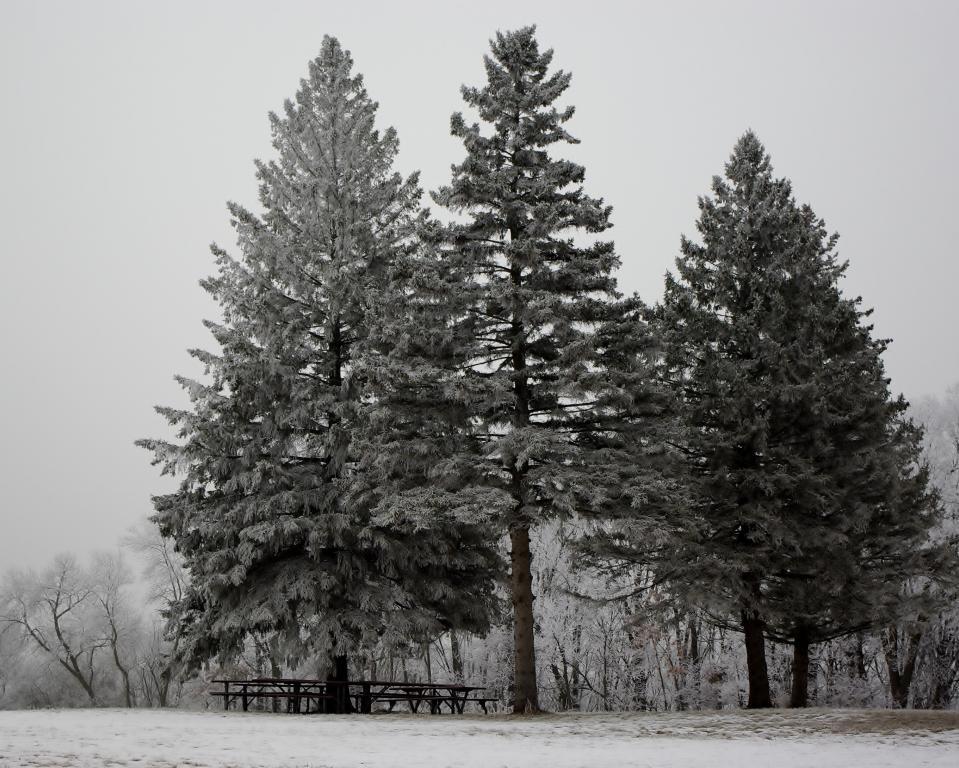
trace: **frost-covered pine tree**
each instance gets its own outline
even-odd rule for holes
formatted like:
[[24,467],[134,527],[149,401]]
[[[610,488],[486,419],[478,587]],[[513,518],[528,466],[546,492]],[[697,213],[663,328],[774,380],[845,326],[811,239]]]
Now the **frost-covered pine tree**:
[[492,575],[498,559],[482,528],[441,509],[425,516],[413,509],[376,515],[366,496],[357,493],[369,421],[364,412],[376,399],[368,381],[358,374],[364,358],[381,354],[369,337],[369,311],[383,301],[392,262],[416,246],[414,231],[423,218],[416,175],[404,179],[391,168],[399,145],[393,128],[380,133],[374,125],[377,104],[370,100],[350,56],[334,38],[326,37],[295,98],[270,117],[277,158],[257,165],[262,215],[230,204],[240,255],[236,260],[214,245],[219,273],[202,284],[220,304],[224,321],[207,323],[220,347],[218,353],[191,351],[206,367],[205,381],[180,380],[193,402],[188,410],[158,409],[178,431],[180,441],[143,440],[165,472],[183,477],[178,491],[155,498],[156,521],[184,555],[191,578],[190,590],[176,608],[176,628],[187,640],[180,646],[193,663],[237,653],[250,633],[271,636],[286,660],[295,661],[313,653],[328,655],[339,679],[345,676],[347,655],[357,646],[377,642],[402,645],[454,625],[481,632],[488,622]]
[[795,642],[796,704],[804,703],[808,644],[871,626],[898,597],[910,568],[919,576],[918,548],[936,517],[935,500],[926,487],[925,474],[914,466],[918,447],[913,430],[901,421],[905,401],[891,397],[880,357],[886,342],[873,339],[858,299],[845,299],[837,285],[847,266],[836,258],[835,241],[809,206],[796,204],[788,180],[774,178],[768,154],[751,131],[738,140],[723,177],[714,177],[712,197],[700,198],[699,244],[683,239],[677,278],[668,276],[660,317],[674,389],[682,402],[685,431],[682,448],[690,475],[694,516],[677,530],[677,563],[670,574],[675,590],[701,605],[714,619],[745,632],[750,707],[771,706],[763,634]]
[[619,263],[611,242],[585,243],[584,235],[603,232],[609,225],[610,207],[583,192],[584,168],[555,154],[560,145],[577,141],[564,128],[574,108],[555,106],[571,82],[569,73],[549,70],[553,51],[540,51],[533,26],[495,36],[485,61],[487,81],[482,87],[463,87],[464,101],[478,113],[480,123],[471,124],[459,113],[452,115],[451,132],[465,143],[466,158],[453,168],[452,182],[434,197],[455,215],[456,224],[433,227],[428,237],[435,250],[406,265],[410,291],[389,333],[395,341],[394,416],[403,408],[407,448],[395,451],[414,458],[443,456],[428,469],[430,476],[443,479],[444,504],[498,517],[492,540],[508,534],[514,651],[512,707],[518,713],[539,708],[536,677],[530,529],[552,515],[578,512],[583,505],[599,504],[616,465],[611,447],[592,440],[616,409],[634,397],[624,386],[638,370],[612,375],[605,365],[623,345],[645,343],[643,326],[619,300],[612,272]]

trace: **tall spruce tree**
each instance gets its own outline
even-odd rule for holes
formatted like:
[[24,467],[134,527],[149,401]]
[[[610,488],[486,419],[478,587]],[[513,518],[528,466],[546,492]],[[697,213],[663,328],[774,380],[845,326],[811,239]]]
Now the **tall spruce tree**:
[[192,400],[188,410],[158,409],[178,430],[180,441],[142,440],[166,473],[183,476],[178,491],[155,498],[156,522],[184,554],[191,578],[190,590],[174,611],[185,654],[194,665],[218,653],[223,658],[236,654],[250,634],[272,635],[277,648],[292,662],[314,653],[327,655],[338,679],[346,677],[347,654],[359,645],[382,641],[396,646],[454,626],[482,632],[490,619],[492,578],[499,561],[482,524],[457,517],[452,511],[409,508],[375,514],[369,496],[354,492],[368,481],[359,475],[375,392],[361,374],[364,360],[384,354],[370,334],[370,310],[384,300],[391,263],[416,247],[415,230],[423,221],[416,175],[404,179],[391,168],[399,146],[394,130],[376,131],[375,110],[349,55],[334,38],[326,37],[294,100],[286,102],[283,115],[270,114],[276,160],[257,164],[262,215],[230,204],[241,257],[237,261],[214,245],[219,273],[202,284],[220,303],[224,321],[207,323],[222,351],[191,351],[205,365],[207,381],[180,380]]
[[693,500],[691,512],[673,530],[676,560],[669,566],[673,588],[723,623],[742,629],[746,642],[750,708],[771,706],[765,658],[765,635],[795,642],[796,703],[804,702],[809,643],[868,627],[898,595],[902,581],[888,582],[893,573],[919,572],[917,556],[923,535],[935,521],[935,498],[926,490],[924,473],[905,467],[914,457],[915,436],[900,418],[906,403],[890,396],[880,357],[886,342],[873,339],[858,299],[845,299],[837,285],[847,266],[836,257],[836,240],[808,206],[796,204],[788,180],[774,178],[768,154],[751,131],[738,140],[723,177],[714,177],[713,196],[699,199],[701,244],[683,239],[677,279],[667,275],[665,297],[659,315],[673,388],[681,401],[685,428],[682,442]]
[[[553,51],[540,52],[533,26],[495,36],[485,61],[487,81],[481,88],[463,87],[464,101],[478,113],[481,123],[469,124],[459,112],[451,120],[452,133],[463,141],[468,156],[453,168],[452,183],[435,194],[436,201],[456,214],[457,223],[434,227],[426,234],[435,249],[405,264],[410,293],[397,303],[388,335],[395,340],[392,417],[403,423],[393,455],[402,455],[411,473],[424,472],[433,478],[430,493],[444,493],[438,503],[479,514],[495,513],[499,524],[490,537],[508,535],[514,647],[513,711],[528,712],[539,708],[536,677],[530,528],[551,515],[574,513],[585,504],[598,504],[616,467],[615,450],[590,437],[603,432],[611,413],[634,397],[623,384],[642,373],[638,369],[611,376],[608,362],[627,353],[623,346],[645,344],[645,333],[632,304],[620,302],[612,272],[619,262],[609,241],[584,245],[577,233],[600,233],[609,227],[610,207],[583,192],[584,168],[554,155],[556,146],[577,141],[564,128],[574,109],[554,106],[571,82],[569,73],[549,70]],[[384,503],[402,504],[402,493]]]

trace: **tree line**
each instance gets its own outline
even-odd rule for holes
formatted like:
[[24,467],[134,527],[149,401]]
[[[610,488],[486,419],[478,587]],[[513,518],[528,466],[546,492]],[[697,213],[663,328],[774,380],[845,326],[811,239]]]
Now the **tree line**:
[[[188,577],[171,541],[163,539],[154,525],[144,523],[124,535],[121,550],[95,553],[85,562],[70,553],[57,556],[41,570],[15,569],[6,572],[0,582],[0,708],[26,708],[73,705],[86,706],[119,705],[157,707],[176,706],[180,701],[185,682],[177,673],[178,639],[166,637],[164,608],[182,598]],[[131,561],[143,568],[139,579]]]
[[[538,712],[544,683],[537,657],[549,618],[536,608],[537,588],[557,594],[533,561],[558,550],[535,551],[544,531],[554,531],[570,584],[587,585],[593,612],[636,648],[645,622],[676,632],[679,666],[725,644],[728,632],[743,634],[749,707],[772,706],[768,643],[790,645],[790,705],[807,705],[812,648],[929,621],[955,598],[957,545],[905,400],[891,392],[881,358],[888,341],[875,338],[860,300],[843,295],[836,237],[774,170],[757,135],[746,132],[699,205],[698,240],[683,239],[675,273],[667,276],[663,301],[653,306],[618,291],[609,205],[584,191],[585,169],[562,156],[574,110],[562,102],[570,81],[529,27],[495,36],[485,60],[486,83],[461,89],[469,114],[454,113],[450,129],[464,147],[449,183],[431,195],[443,221],[424,205],[417,176],[396,173],[397,134],[376,125],[376,109],[348,52],[328,36],[294,99],[270,117],[275,159],[256,163],[261,213],[230,203],[238,256],[213,245],[218,272],[202,284],[219,304],[222,320],[206,323],[219,349],[190,351],[206,372],[202,380],[181,378],[190,407],[158,409],[176,430],[177,440],[141,440],[164,472],[181,478],[177,491],[154,498],[156,525],[184,558],[189,582],[167,610],[178,669],[185,673],[240,657],[256,639],[278,670],[314,663],[333,680],[350,677],[350,665],[393,664],[424,644],[427,673],[437,637],[460,675],[468,639],[506,630],[503,692],[515,712]],[[555,635],[560,654],[548,667],[561,706],[594,680],[567,663],[576,640]],[[669,692],[657,654],[663,703],[681,701],[678,677]]]

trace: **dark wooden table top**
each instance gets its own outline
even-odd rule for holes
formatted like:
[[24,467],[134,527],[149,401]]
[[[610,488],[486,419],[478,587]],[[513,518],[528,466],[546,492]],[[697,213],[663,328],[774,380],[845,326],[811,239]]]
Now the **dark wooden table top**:
[[354,680],[342,681],[319,679],[297,678],[261,678],[246,679],[215,679],[210,682],[221,684],[252,685],[288,685],[299,684],[312,685],[373,686],[412,690],[421,689],[425,690],[434,689],[465,691],[483,690],[486,686],[477,686],[458,683],[414,682],[371,680]]

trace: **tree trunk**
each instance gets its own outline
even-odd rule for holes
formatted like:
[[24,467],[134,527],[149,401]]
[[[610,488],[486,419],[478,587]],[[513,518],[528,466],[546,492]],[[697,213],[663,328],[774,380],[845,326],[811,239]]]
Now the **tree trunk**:
[[698,630],[698,618],[691,614],[688,619],[690,624],[689,643],[689,660],[692,665],[698,666],[700,661],[699,639]]
[[[282,670],[276,659],[276,651],[275,642],[271,643],[269,660],[271,677],[275,679],[282,677]],[[278,697],[274,697],[272,700],[272,710],[275,714],[280,711],[280,702]]]
[[125,707],[132,708],[135,706],[135,699],[131,682],[129,672],[122,664],[119,658],[119,654],[115,645],[113,648],[113,654],[115,665],[120,673],[123,682],[124,698]]
[[334,697],[325,701],[324,711],[329,714],[345,714],[354,712],[349,695],[349,688],[345,684],[348,679],[348,657],[344,655],[333,655],[332,660],[332,670],[327,674],[328,692]]
[[550,670],[553,676],[557,691],[558,706],[561,711],[572,709],[572,699],[566,665],[561,673],[557,664],[550,663]]
[[[159,707],[163,708],[169,706],[170,702],[170,688],[174,678],[174,661],[178,652],[180,640],[179,635],[173,638],[171,649],[168,654],[164,655],[161,653],[162,666],[157,689]],[[177,675],[179,682],[179,688],[182,689],[182,679]]]
[[792,683],[790,701],[790,708],[804,708],[808,706],[809,641],[808,633],[805,628],[801,627],[796,630],[793,646]]
[[915,629],[905,636],[905,649],[900,648],[899,629],[891,626],[883,636],[883,649],[889,676],[890,694],[896,706],[906,708],[909,703],[909,695],[916,664],[921,636],[921,632]]
[[431,658],[431,645],[428,637],[423,641],[423,653],[424,665],[427,679],[426,682],[431,683],[433,682]]
[[769,685],[767,665],[765,656],[764,623],[755,611],[743,611],[742,618],[747,660],[748,683],[749,687],[747,708],[752,709],[772,707]]
[[539,712],[536,679],[534,641],[533,601],[529,527],[518,527],[510,530],[511,550],[511,593],[514,616],[514,654],[513,713]]
[[451,664],[455,682],[462,682],[464,679],[464,669],[459,639],[455,630],[451,629],[449,633],[451,650]]
[[855,667],[856,675],[859,680],[865,680],[867,675],[866,663],[863,633],[857,633],[855,637]]
[[689,640],[689,661],[692,684],[692,690],[694,701],[690,702],[694,708],[702,708],[701,693],[701,672],[700,657],[699,626],[698,617],[694,615],[690,615],[688,619],[690,627]]
[[169,706],[169,690],[173,675],[173,671],[169,662],[164,662],[164,665],[160,672],[157,687],[158,707],[163,708]]
[[155,704],[151,683],[151,679],[148,675],[147,670],[141,667],[139,671],[139,686],[142,693],[141,702],[145,703],[145,707],[154,708]]

